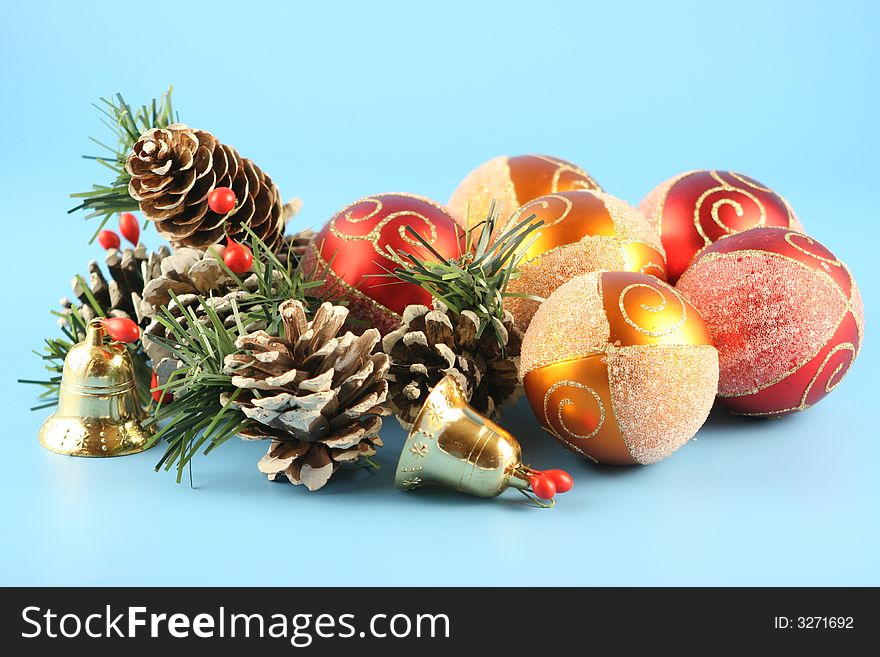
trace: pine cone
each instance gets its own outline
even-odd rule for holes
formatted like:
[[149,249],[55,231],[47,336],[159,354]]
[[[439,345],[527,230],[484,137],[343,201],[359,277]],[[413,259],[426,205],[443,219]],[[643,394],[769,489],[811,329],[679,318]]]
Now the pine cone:
[[294,271],[302,258],[315,235],[315,231],[308,229],[289,235],[284,236],[282,244],[277,250],[277,257],[289,271]]
[[[246,239],[245,226],[250,227],[271,249],[280,244],[285,225],[284,213],[278,188],[266,174],[247,158],[242,158],[235,149],[221,143],[208,132],[190,128],[183,124],[173,124],[165,128],[154,128],[144,133],[134,145],[126,163],[126,171],[130,174],[129,193],[138,202],[144,215],[155,222],[158,232],[175,246],[206,248],[228,236],[237,241]],[[235,193],[239,205],[228,215],[216,214],[208,208],[208,196],[217,187],[230,187]]]
[[[145,280],[158,271],[161,262],[171,254],[168,248],[163,246],[156,252],[148,252],[142,243],[133,248],[127,248],[121,251],[114,249],[108,250],[105,261],[111,278],[108,282],[97,262],[93,261],[88,264],[88,290],[107,316],[127,318],[136,321],[144,328],[150,321],[140,316],[138,310]],[[79,301],[75,306],[86,322],[97,317],[89,298],[78,279],[73,278],[72,285],[74,294]],[[69,315],[73,313],[74,303],[65,297],[61,301],[62,313]],[[62,318],[59,323],[65,325],[70,322],[68,318]]]
[[[383,353],[371,353],[381,337],[374,327],[357,336],[349,332],[338,336],[348,313],[346,308],[325,303],[318,309],[313,320],[308,322],[303,304],[295,299],[281,305],[285,337],[274,337],[261,330],[238,338],[236,345],[242,352],[225,357],[226,370],[232,375],[232,382],[241,392],[231,406],[240,410],[252,421],[241,436],[247,439],[272,439],[269,451],[257,465],[272,481],[284,474],[292,484],[303,484],[310,490],[321,488],[340,465],[373,455],[382,442],[378,434],[382,425],[381,415],[386,415],[388,357]],[[229,396],[224,394],[220,400],[227,404]]]
[[179,248],[173,253],[161,260],[156,267],[149,267],[145,274],[142,286],[142,294],[137,298],[135,309],[141,321],[147,323],[156,316],[159,307],[168,305],[172,300],[172,291],[176,296],[218,293],[223,293],[236,283],[228,274],[213,253],[189,248]]
[[[493,319],[498,333],[486,325],[481,336],[476,338],[482,321],[477,314],[467,310],[457,314],[435,299],[433,310],[421,305],[410,305],[403,311],[403,326],[383,338],[383,349],[390,356],[389,387],[390,405],[402,426],[408,429],[412,426],[425,399],[434,386],[448,373],[457,379],[470,403],[476,410],[490,418],[496,416],[501,406],[512,398],[519,386],[517,372],[522,334],[514,325],[512,315],[505,311],[504,321]],[[504,336],[505,348],[503,354],[496,334]]]
[[[170,313],[181,326],[189,329],[190,319],[190,310],[194,313],[197,320],[204,325],[209,325],[211,321],[206,312],[205,306],[211,307],[215,311],[226,328],[233,328],[236,323],[233,302],[242,311],[242,302],[249,297],[258,288],[256,275],[252,275],[243,282],[243,287],[229,292],[225,295],[205,297],[195,293],[184,293],[169,301],[165,302]],[[144,338],[142,342],[144,350],[155,365],[167,359],[174,359],[173,354],[162,342],[152,339],[156,337],[167,339],[169,335],[165,326],[155,317],[143,332]],[[266,323],[261,321],[253,321],[245,326],[245,331],[254,331],[266,328]],[[247,310],[254,314],[259,314],[259,307],[248,306]]]

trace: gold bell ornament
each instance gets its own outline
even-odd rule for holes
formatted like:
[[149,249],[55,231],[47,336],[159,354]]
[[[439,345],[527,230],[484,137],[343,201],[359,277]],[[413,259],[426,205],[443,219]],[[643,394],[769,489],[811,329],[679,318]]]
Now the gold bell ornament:
[[537,471],[522,463],[520,444],[511,434],[470,407],[457,381],[447,374],[433,389],[426,399],[405,442],[395,475],[395,487],[408,492],[430,483],[479,497],[495,497],[508,488],[517,489],[536,504],[543,507],[554,506],[553,495],[571,490],[572,478],[562,470]]
[[[141,452],[151,446],[151,438],[155,431],[152,427],[145,428],[140,423],[145,417],[136,388],[132,360],[123,342],[134,342],[139,335],[138,326],[129,320],[115,318],[107,320],[97,319],[88,323],[85,340],[71,348],[65,359],[57,410],[43,424],[39,433],[40,443],[49,450],[72,456],[98,457],[119,456]],[[106,336],[119,340],[105,344]]]

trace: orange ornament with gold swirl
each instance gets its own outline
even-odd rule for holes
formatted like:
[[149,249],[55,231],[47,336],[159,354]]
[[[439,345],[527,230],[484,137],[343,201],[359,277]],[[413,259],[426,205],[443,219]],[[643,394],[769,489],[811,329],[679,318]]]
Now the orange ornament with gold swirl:
[[485,220],[493,201],[500,207],[502,217],[506,219],[524,204],[540,196],[559,192],[584,189],[602,191],[600,187],[587,172],[571,162],[550,156],[531,154],[511,157],[505,156],[496,157],[482,164],[466,176],[452,195],[447,205],[459,224],[467,229]]
[[730,171],[704,170],[683,173],[660,184],[645,197],[639,208],[660,234],[667,258],[667,280],[674,284],[699,251],[723,237],[756,227],[781,227],[802,230],[800,222],[786,200],[769,188],[750,177]]
[[673,287],[649,275],[627,272],[597,272],[577,277],[560,286],[536,312],[523,341],[520,373],[530,405],[540,423],[561,444],[595,462],[620,465],[653,463],[670,455],[695,435],[711,409],[718,385],[718,355],[702,317]]
[[317,277],[325,277],[325,283],[316,294],[346,299],[350,317],[377,328],[384,334],[400,326],[402,311],[410,304],[430,305],[432,297],[429,292],[416,284],[400,281],[390,282],[384,275],[398,266],[387,250],[405,251],[427,261],[436,259],[407,228],[416,231],[440,256],[450,258],[459,257],[464,249],[461,231],[445,208],[425,197],[400,193],[387,193],[362,198],[339,211],[314,238],[302,261],[303,270]]
[[[665,258],[663,248],[654,230],[637,210],[623,201],[605,193],[584,190],[564,192],[542,196],[522,206],[501,229],[501,233],[534,216],[533,223],[542,221],[535,240],[524,244],[518,277],[511,280],[508,291],[546,298],[560,285],[576,276],[599,270],[641,272],[665,280]],[[522,330],[526,329],[539,305],[535,300],[512,297],[505,301],[505,306],[513,315],[517,326]]]

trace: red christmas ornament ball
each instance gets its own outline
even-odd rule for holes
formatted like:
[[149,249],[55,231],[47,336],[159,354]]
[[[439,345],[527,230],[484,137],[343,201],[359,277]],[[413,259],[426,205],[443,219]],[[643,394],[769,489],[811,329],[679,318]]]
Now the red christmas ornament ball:
[[674,283],[687,268],[696,254],[702,249],[723,237],[756,227],[782,227],[802,231],[800,223],[787,201],[770,189],[750,177],[735,172],[715,170],[702,170],[683,173],[660,184],[645,197],[639,208],[659,233],[666,253],[668,282]]
[[383,276],[397,267],[387,250],[404,251],[422,259],[433,261],[437,259],[406,229],[410,226],[443,257],[456,258],[462,253],[464,246],[461,232],[451,214],[440,205],[424,197],[399,193],[388,193],[362,198],[338,212],[315,237],[303,258],[302,266],[305,271],[326,279],[319,293],[346,298],[351,318],[364,321],[384,334],[400,326],[402,311],[410,304],[430,305],[432,298],[429,292],[415,284],[396,280]]
[[864,309],[858,287],[846,266],[820,243],[805,234],[782,228],[755,228],[720,240],[701,252],[680,279],[677,288],[702,314],[720,355],[719,401],[733,412],[746,415],[776,416],[806,409],[822,399],[841,382],[859,352],[864,330]]

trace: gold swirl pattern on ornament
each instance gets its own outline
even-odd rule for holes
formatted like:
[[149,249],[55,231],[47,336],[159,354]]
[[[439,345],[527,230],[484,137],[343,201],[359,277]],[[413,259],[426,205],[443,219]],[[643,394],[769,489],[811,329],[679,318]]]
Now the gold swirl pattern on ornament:
[[[856,355],[856,348],[851,342],[838,344],[828,355],[823,366],[831,356],[838,351],[846,349],[851,353],[851,357],[848,363],[841,363],[832,373],[826,382],[825,389],[826,393],[833,391],[841,382],[849,368],[854,362]],[[843,375],[833,383],[834,378],[845,368]]]
[[[806,402],[809,395],[831,357],[838,352],[845,350],[850,352],[851,356],[849,360],[838,365],[828,378],[824,387],[826,394],[831,392],[839,385],[854,362],[856,355],[855,346],[848,341],[837,345],[829,352],[806,387],[798,406],[789,408],[771,411],[746,413],[737,413],[744,416],[770,416],[809,409],[811,405]],[[844,370],[843,374],[836,382],[831,383],[841,370]]]
[[774,191],[767,187],[760,185],[757,181],[751,180],[741,174],[735,173],[737,172],[727,171],[728,175],[745,184],[757,190],[768,193],[776,195]]
[[[555,194],[550,194],[543,198],[554,199],[562,202],[564,207],[560,215],[556,218],[549,222],[545,220],[544,223],[539,231],[549,228],[558,224],[565,220],[569,215],[573,209],[573,205],[572,201],[562,196]],[[548,200],[541,199],[529,203],[523,206],[517,212],[514,219],[508,222],[508,226],[515,226],[523,215],[527,216],[532,212],[529,208],[534,205],[538,205],[546,211],[550,211],[550,204]],[[542,217],[537,218],[542,220]]]
[[[329,225],[330,232],[336,237],[345,241],[366,241],[372,245],[376,253],[391,262],[396,262],[379,244],[382,237],[382,231],[389,223],[401,217],[411,217],[423,221],[430,231],[430,238],[423,236],[430,245],[437,240],[438,234],[436,226],[428,217],[414,210],[402,210],[390,214],[379,221],[370,232],[363,235],[352,235],[341,231],[337,226],[338,215],[333,218]],[[351,209],[346,210],[343,219],[349,223],[356,224],[364,222],[374,218],[381,212],[383,205],[380,200],[373,198],[367,198],[357,202],[355,205],[368,202],[375,203],[376,207],[365,217],[353,218]],[[407,243],[417,247],[422,246],[419,241],[409,236],[406,230],[409,224],[405,224],[398,227],[397,231],[400,238]]]
[[814,259],[831,266],[841,267],[842,263],[836,258],[828,258],[820,255],[796,243],[794,238],[799,238],[805,240],[808,245],[815,246],[816,244],[815,240],[804,234],[796,232],[790,232],[785,234],[784,239],[788,244],[797,250]]
[[[581,440],[587,440],[598,434],[604,424],[606,417],[606,411],[599,395],[594,389],[582,383],[568,380],[563,380],[555,383],[546,391],[543,404],[545,424],[554,435],[561,439],[570,438]],[[564,387],[571,387],[589,393],[596,402],[599,412],[599,419],[595,428],[588,435],[577,434],[566,425],[562,414],[565,407],[574,404],[573,400],[567,397],[560,400],[556,410],[557,419],[562,430],[566,432],[567,436],[563,436],[556,432],[551,422],[549,413],[550,398],[553,393]]]
[[[753,193],[732,185],[726,181],[715,171],[709,173],[720,185],[708,189],[702,193],[695,203],[693,217],[695,228],[706,244],[710,244],[713,240],[707,235],[701,221],[701,213],[703,204],[707,198],[713,194],[721,192],[741,194],[753,202],[759,210],[760,216],[757,222],[751,228],[765,225],[767,216],[765,207]],[[712,221],[726,234],[733,234],[745,229],[734,229],[728,226],[721,220],[719,211],[721,206],[730,205],[739,217],[743,217],[745,213],[742,203],[734,198],[724,197],[714,202],[711,207],[710,214]]]
[[572,189],[579,189],[590,190],[601,189],[594,179],[585,171],[570,163],[562,162],[546,156],[540,155],[534,157],[556,166],[551,184],[551,193],[555,193],[559,192],[559,182],[563,173],[571,173],[584,179],[574,181],[572,185]]
[[788,201],[773,190],[767,187],[760,185],[757,181],[751,180],[741,174],[734,172],[727,172],[730,176],[755,189],[772,195],[781,201],[785,207],[789,222],[789,226],[791,227],[793,223],[796,223],[795,214]]
[[664,275],[665,271],[663,267],[658,263],[652,261],[648,261],[639,269],[639,273],[647,274],[656,276],[656,274],[649,274],[649,270],[656,270],[660,275]]
[[664,337],[673,334],[685,324],[687,317],[686,303],[674,288],[669,288],[681,308],[680,318],[673,324],[660,331],[653,331],[641,326],[631,318],[625,307],[625,297],[632,289],[643,288],[653,291],[659,298],[661,303],[652,306],[642,302],[640,306],[644,311],[655,313],[663,312],[668,307],[668,300],[665,291],[647,283],[634,283],[625,287],[621,292],[618,298],[618,307],[625,322],[632,328],[645,335],[656,338]]

